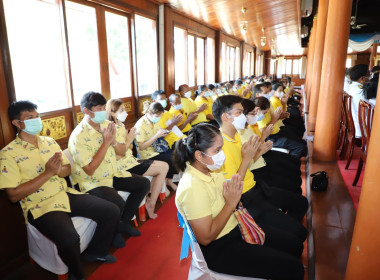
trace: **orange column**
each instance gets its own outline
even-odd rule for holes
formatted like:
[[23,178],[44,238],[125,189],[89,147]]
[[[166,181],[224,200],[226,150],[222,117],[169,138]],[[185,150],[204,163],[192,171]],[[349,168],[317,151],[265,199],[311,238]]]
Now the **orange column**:
[[324,161],[330,161],[335,160],[335,157],[341,111],[342,97],[348,41],[349,34],[352,0],[340,1],[342,0],[329,0],[327,24],[325,40],[319,96],[315,134],[314,141],[313,158]]
[[[364,177],[356,219],[346,272],[345,280],[370,279],[378,279],[380,274],[379,250],[380,246],[380,212],[378,207],[380,199],[379,177],[380,155],[380,150],[377,145],[380,141],[380,110],[376,109],[375,112],[368,151]],[[380,96],[380,87],[378,87],[377,95]]]
[[377,43],[373,43],[372,45],[372,49],[370,59],[370,64],[369,68],[372,69],[372,67],[376,66],[375,65],[375,60],[377,53],[377,49],[378,45]]
[[329,0],[319,0],[318,9],[318,13],[317,30],[315,40],[315,46],[313,63],[312,78],[312,85],[310,97],[309,114],[308,122],[309,120],[308,129],[310,131],[314,131],[316,122],[318,102],[322,66],[326,27],[328,10],[328,6]]
[[314,55],[315,45],[315,36],[316,32],[317,20],[315,17],[313,21],[313,26],[311,30],[310,37],[308,54],[307,69],[307,82],[305,90],[306,90],[307,100],[307,107],[309,106],[310,98],[311,85],[312,77],[312,72]]

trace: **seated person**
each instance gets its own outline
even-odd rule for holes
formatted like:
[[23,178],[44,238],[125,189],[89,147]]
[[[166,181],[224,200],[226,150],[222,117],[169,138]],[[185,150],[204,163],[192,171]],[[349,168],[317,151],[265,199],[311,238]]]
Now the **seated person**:
[[209,94],[209,98],[213,99],[211,100],[214,101],[217,97],[218,99],[218,96],[215,85],[213,84],[209,84],[207,85]]
[[242,96],[243,91],[245,88],[244,84],[243,86],[243,81],[241,79],[237,79],[239,80],[236,80],[233,87],[233,92],[234,90],[235,95]]
[[192,127],[193,126],[203,122],[206,122],[207,120],[206,116],[204,112],[207,107],[206,103],[201,104],[199,107],[197,106],[192,98],[194,97],[188,86],[189,85],[184,84],[180,86],[179,87],[178,91],[181,97],[181,100],[182,108],[184,112],[187,117],[191,114],[197,114],[197,115],[196,119],[191,122]]
[[350,86],[352,82],[350,76],[350,68],[346,68],[345,74],[344,85],[344,92],[347,92],[348,87]]
[[[379,76],[379,72],[377,72],[373,75],[372,79],[369,80],[369,82],[364,84],[363,89],[363,94],[365,99],[373,106],[377,105],[376,104],[376,100],[378,85]],[[377,67],[379,66],[376,66],[373,68]],[[374,69],[370,70],[373,71],[373,70]]]
[[[116,155],[124,156],[125,152],[125,147],[121,144],[125,139],[116,139],[116,128],[114,123],[106,120],[106,99],[102,94],[94,92],[88,92],[81,98],[81,109],[84,114],[84,118],[76,127],[71,134],[68,145],[70,153],[74,161],[72,178],[74,183],[78,183],[81,192],[90,194],[104,199],[113,203],[119,207],[120,211],[119,219],[121,220],[119,227],[119,232],[127,234],[131,236],[137,236],[141,234],[138,230],[131,227],[130,222],[137,210],[141,202],[148,192],[150,188],[150,183],[147,178],[125,172],[122,174],[117,171]],[[125,202],[117,191],[129,192],[130,194]],[[124,241],[119,233],[120,242]]]
[[203,86],[199,86],[195,102],[198,107],[202,105],[203,104],[207,104],[207,107],[204,112],[206,116],[208,122],[213,125],[218,126],[218,125],[214,118],[212,114],[212,107],[213,101],[211,97],[210,96],[208,88],[206,85],[201,85]]
[[[287,158],[294,158],[287,154],[276,151],[271,151],[273,143],[271,141],[267,141],[266,145],[262,145],[259,150],[262,155],[256,160],[257,155],[256,154],[254,164],[249,167],[249,170],[253,171],[257,179],[264,181],[270,186],[274,186],[301,194],[302,192],[301,186],[302,182],[301,176],[300,166],[293,163],[293,160]],[[253,101],[243,98],[242,105],[245,111],[243,112],[247,119],[246,129],[238,130],[242,143],[243,144],[249,141],[250,137],[256,135],[260,137],[260,141],[262,144],[271,133],[273,127],[272,125],[265,128],[262,133],[258,128],[256,133],[248,126],[255,127],[257,120],[256,109]],[[272,175],[276,173],[276,177]],[[269,161],[265,160],[266,157]],[[282,156],[283,153],[286,156]]]
[[296,135],[292,134],[290,130],[286,130],[284,126],[280,129],[276,123],[280,119],[282,112],[282,108],[277,108],[274,113],[271,113],[270,106],[270,102],[265,98],[261,97],[257,97],[254,99],[255,107],[259,107],[258,112],[261,116],[261,112],[264,116],[264,118],[258,122],[258,126],[261,131],[270,124],[274,124],[272,133],[267,139],[272,141],[274,147],[283,148],[289,150],[289,154],[295,157],[300,158],[307,155],[307,146],[305,141],[301,139]]
[[[261,144],[258,136],[250,138],[248,142],[242,144],[239,134],[237,130],[244,128],[246,123],[246,118],[243,112],[244,110],[241,104],[242,98],[235,96],[224,96],[217,99],[213,105],[213,113],[220,126],[224,143],[223,147],[223,151],[227,159],[222,166],[222,170],[226,179],[231,179],[232,175],[239,173],[244,182],[242,200],[243,204],[258,223],[267,224],[294,235],[302,242],[306,239],[306,229],[302,226],[301,222],[308,208],[308,203],[306,198],[301,195],[274,187],[270,187],[263,181],[255,181],[253,173],[248,170],[249,165],[255,155]],[[287,215],[278,209],[287,209]]]
[[144,160],[148,159],[151,160],[163,161],[167,163],[169,167],[169,170],[166,175],[166,185],[176,191],[177,185],[172,182],[173,175],[177,173],[172,163],[172,150],[167,146],[164,150],[164,146],[160,141],[168,134],[168,130],[160,128],[159,122],[161,117],[164,113],[164,109],[159,102],[152,103],[146,100],[143,105],[143,116],[137,121],[134,127],[136,128],[135,135],[137,150],[140,158]]
[[290,234],[280,232],[273,228],[260,225],[265,233],[265,241],[263,245],[255,245],[247,243],[242,239],[237,220],[233,213],[242,196],[242,180],[239,174],[233,175],[227,183],[222,172],[218,171],[226,158],[223,151],[223,140],[219,130],[214,126],[207,124],[200,124],[190,130],[188,137],[177,142],[174,153],[174,162],[178,169],[185,172],[180,180],[176,196],[176,203],[177,207],[184,217],[188,220],[198,242],[208,267],[214,271],[227,274],[250,277],[258,277],[268,279],[286,279],[299,280],[303,279],[304,269],[298,258],[302,252],[302,244]]
[[135,138],[136,132],[135,126],[128,131],[125,127],[124,122],[128,116],[122,101],[119,99],[110,99],[107,103],[106,108],[107,116],[107,120],[115,122],[116,126],[116,135],[121,134],[115,138],[123,140],[117,144],[124,146],[125,151],[124,156],[120,155],[117,155],[117,170],[122,174],[125,172],[129,172],[133,175],[135,174],[143,176],[152,176],[150,196],[147,196],[145,207],[150,218],[154,220],[157,216],[154,212],[156,203],[163,186],[169,167],[167,163],[162,161],[155,161],[148,159],[138,161],[133,155],[131,147]]
[[180,96],[177,94],[172,94],[169,96],[169,100],[171,105],[169,112],[171,118],[177,117],[178,115],[182,116],[181,120],[177,125],[180,130],[185,134],[191,129],[191,123],[198,117],[197,113],[195,113],[185,114]]
[[350,69],[350,76],[352,83],[348,88],[346,92],[352,97],[351,102],[351,113],[355,128],[355,138],[361,138],[361,132],[358,117],[358,112],[360,100],[367,101],[363,94],[363,86],[368,80],[369,76],[369,72],[368,65],[364,64],[357,64]]
[[98,224],[92,239],[84,255],[87,261],[99,261],[111,263],[116,261],[115,257],[107,254],[117,228],[120,211],[114,204],[94,196],[84,195],[77,191],[68,187],[64,178],[70,175],[71,168],[68,160],[56,142],[52,138],[36,135],[42,131],[42,123],[37,111],[37,105],[27,101],[12,102],[8,110],[9,119],[18,131],[16,138],[0,151],[0,160],[2,171],[0,175],[0,185],[5,191],[10,201],[15,203],[20,201],[26,223],[30,223],[56,245],[58,253],[62,260],[68,267],[72,279],[84,279],[84,273],[80,258],[80,238],[72,223],[71,217],[79,216],[91,219]]
[[[185,136],[181,133],[178,133],[178,130],[176,130],[175,126],[178,127],[179,123],[182,122],[183,115],[181,114],[174,116],[167,111],[165,109],[160,119],[159,124],[162,129],[167,129],[168,133],[164,138],[164,139],[168,144],[170,149],[172,149],[174,143]],[[161,104],[164,109],[167,107],[167,103],[166,94],[163,90],[158,90],[153,93],[151,97],[153,101],[153,102],[157,102]]]
[[252,98],[258,97],[261,96],[267,98],[269,100],[272,95],[272,92],[266,91],[268,90],[265,84],[261,83],[259,83],[255,85],[252,90]]

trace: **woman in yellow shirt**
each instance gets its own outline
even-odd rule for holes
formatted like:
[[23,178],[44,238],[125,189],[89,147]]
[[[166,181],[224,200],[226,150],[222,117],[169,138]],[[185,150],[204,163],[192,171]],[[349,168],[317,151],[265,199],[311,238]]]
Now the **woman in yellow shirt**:
[[144,116],[141,117],[136,123],[134,127],[136,128],[135,137],[138,152],[141,159],[147,159],[161,161],[165,162],[169,165],[169,169],[166,175],[166,184],[176,191],[177,185],[172,182],[173,175],[177,173],[175,169],[172,164],[172,150],[168,149],[164,152],[157,152],[158,148],[154,149],[154,144],[157,143],[165,137],[168,133],[167,129],[162,129],[159,124],[160,119],[164,112],[163,106],[158,102],[152,103],[146,100],[143,105],[144,106],[143,111]]
[[147,196],[147,201],[145,205],[149,216],[151,219],[155,219],[158,215],[154,213],[156,203],[166,177],[169,167],[167,163],[162,161],[146,159],[138,161],[134,156],[131,148],[132,147],[136,132],[136,127],[131,128],[128,133],[125,127],[124,123],[128,115],[123,105],[123,101],[119,99],[109,99],[106,105],[107,119],[116,123],[116,133],[121,135],[120,139],[125,140],[119,143],[125,148],[125,156],[117,156],[117,170],[122,173],[126,171],[132,173],[132,177],[136,174],[142,176],[153,176],[151,186],[150,197]]
[[203,86],[199,86],[198,90],[196,93],[196,97],[195,102],[198,107],[202,105],[203,104],[207,104],[207,107],[204,112],[206,116],[208,122],[213,125],[218,127],[219,126],[215,120],[212,114],[212,107],[213,101],[210,95],[210,93],[208,87],[205,85],[201,85]]
[[223,151],[223,141],[220,131],[212,125],[206,124],[201,124],[191,129],[187,138],[179,140],[176,144],[174,154],[174,163],[178,169],[184,171],[183,176],[180,181],[176,195],[176,204],[178,209],[188,221],[194,233],[209,268],[217,272],[240,276],[276,279],[290,279],[294,280],[303,279],[304,271],[302,264],[298,259],[302,251],[298,242],[291,235],[286,233],[279,235],[276,230],[270,227],[262,226],[265,233],[265,241],[263,245],[255,245],[246,243],[242,238],[237,221],[233,213],[241,197],[243,185],[240,175],[233,175],[230,181],[226,182],[223,175],[219,170],[223,164],[225,159]]

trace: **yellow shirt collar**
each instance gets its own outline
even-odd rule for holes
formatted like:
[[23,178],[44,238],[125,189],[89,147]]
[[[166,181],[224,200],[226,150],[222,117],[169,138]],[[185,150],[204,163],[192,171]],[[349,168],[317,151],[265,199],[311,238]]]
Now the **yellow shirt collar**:
[[215,173],[211,172],[210,173],[211,176],[209,176],[200,171],[192,166],[188,161],[186,164],[186,168],[185,172],[188,172],[205,182],[208,183],[209,183],[213,180],[216,175]]
[[238,142],[237,138],[236,140],[238,132],[236,132],[234,138],[230,138],[229,136],[222,132],[222,137],[227,141],[236,143],[237,142]]
[[[31,144],[30,143],[23,140],[19,137],[19,134],[17,134],[15,139],[15,143],[18,145],[20,145],[25,149],[33,150],[34,149],[38,149],[38,147],[36,147]],[[41,135],[36,135],[37,137],[37,142],[39,147],[39,144],[44,142],[44,137],[39,136]]]

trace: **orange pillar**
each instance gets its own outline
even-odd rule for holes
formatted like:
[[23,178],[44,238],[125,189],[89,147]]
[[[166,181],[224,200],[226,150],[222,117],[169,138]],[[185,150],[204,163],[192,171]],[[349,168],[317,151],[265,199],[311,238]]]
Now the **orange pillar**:
[[315,17],[313,21],[313,26],[311,30],[310,37],[309,46],[307,66],[307,84],[305,90],[306,90],[307,102],[307,107],[309,107],[311,86],[313,73],[312,72],[314,55],[315,45],[315,38],[316,32],[317,20]]
[[[345,280],[370,279],[378,279],[380,274],[379,247],[380,249],[380,212],[378,207],[380,199],[379,177],[380,155],[380,150],[377,146],[380,140],[380,110],[377,109],[374,116],[368,152],[362,189],[355,224],[348,262],[346,272]],[[380,87],[379,85],[377,93],[380,97]]]
[[344,77],[349,34],[352,0],[340,1],[342,0],[330,0],[328,7],[328,14],[326,31],[321,80],[320,86],[316,125],[314,141],[313,158],[324,161],[330,161],[335,160],[335,157],[341,111]]
[[375,60],[377,53],[377,49],[378,45],[377,43],[373,43],[372,46],[371,54],[370,59],[370,64],[369,68],[372,69],[375,65]]
[[329,0],[319,0],[318,8],[318,12],[317,31],[315,39],[315,46],[313,63],[312,78],[312,85],[310,97],[309,114],[308,122],[309,120],[308,129],[310,131],[314,131],[316,122],[318,102],[319,93],[320,85],[321,72],[322,68],[323,56],[325,37]]

